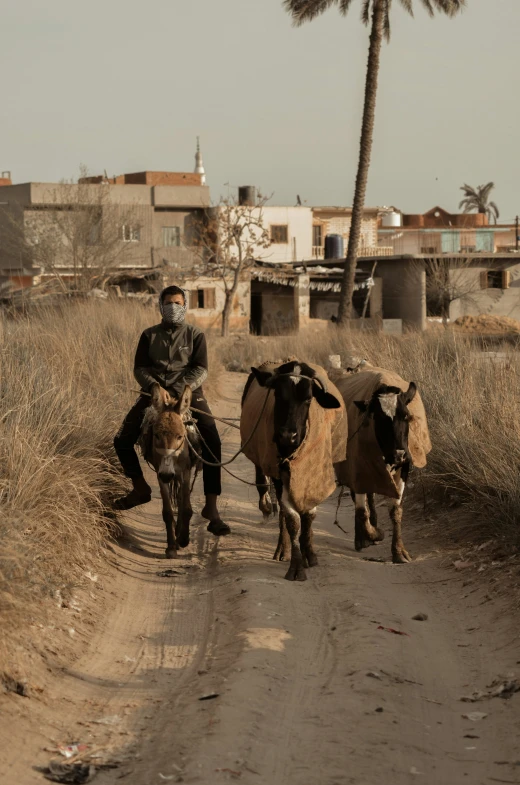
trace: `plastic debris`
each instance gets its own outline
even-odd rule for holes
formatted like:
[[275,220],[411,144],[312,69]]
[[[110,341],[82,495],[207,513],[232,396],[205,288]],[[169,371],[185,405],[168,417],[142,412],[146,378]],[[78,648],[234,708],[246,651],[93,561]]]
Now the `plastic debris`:
[[378,630],[382,630],[398,635],[409,636],[408,633],[389,627],[385,627],[381,625],[380,624],[377,628]]
[[491,684],[486,691],[474,691],[471,695],[461,697],[460,700],[464,702],[476,702],[480,700],[487,699],[495,697],[499,697],[503,699],[510,699],[516,692],[520,692],[520,684],[516,679],[506,680],[498,679]]
[[472,566],[473,566],[472,562],[461,560],[460,559],[453,562],[454,567],[458,570],[460,570],[468,568]]
[[60,754],[67,758],[71,758],[83,753],[88,750],[88,745],[77,742],[66,745],[64,744],[58,745],[57,750]]
[[489,715],[488,714],[481,712],[468,712],[470,713],[460,715],[465,719],[467,719],[472,722],[477,722],[487,717]]
[[113,725],[117,724],[121,721],[121,717],[118,715],[112,715],[106,717],[95,720],[92,720],[93,723],[98,724],[109,725]]
[[176,775],[163,775],[160,771],[158,775],[161,780],[166,781],[170,781],[174,779]]
[[381,680],[381,675],[374,671],[368,671],[366,674],[366,676],[380,680]]
[[202,701],[209,700],[217,698],[221,694],[213,692],[204,695],[198,698],[200,699],[197,700]]
[[423,621],[427,621],[428,619],[428,614],[420,612],[420,613],[415,614],[412,618],[412,620]]

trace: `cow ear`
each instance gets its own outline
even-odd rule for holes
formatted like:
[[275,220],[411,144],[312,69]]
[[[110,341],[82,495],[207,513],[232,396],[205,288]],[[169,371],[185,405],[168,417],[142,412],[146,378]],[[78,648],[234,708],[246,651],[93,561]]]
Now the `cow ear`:
[[324,391],[322,387],[318,384],[315,383],[312,385],[313,389],[313,395],[316,400],[321,407],[325,409],[337,409],[341,407],[341,404],[335,396],[330,393]]
[[412,402],[417,392],[417,387],[415,383],[411,381],[408,390],[406,391],[404,401],[406,405],[407,405]]
[[178,400],[175,405],[174,411],[181,416],[188,410],[191,404],[192,395],[192,391],[189,385],[186,385],[183,392]]
[[369,404],[365,401],[354,401],[355,406],[363,413],[366,413],[368,409]]
[[251,367],[251,370],[256,380],[261,387],[271,387],[270,383],[272,379],[272,373],[268,371],[262,371],[255,367]]

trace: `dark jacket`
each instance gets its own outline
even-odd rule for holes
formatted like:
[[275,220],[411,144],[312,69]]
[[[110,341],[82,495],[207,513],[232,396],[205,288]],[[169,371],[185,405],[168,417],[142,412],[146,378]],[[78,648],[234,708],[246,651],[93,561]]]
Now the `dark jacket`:
[[134,364],[134,375],[142,390],[148,392],[153,383],[157,382],[171,393],[181,394],[186,384],[194,390],[200,387],[208,375],[207,345],[204,333],[197,327],[187,323],[172,326],[161,323],[145,330],[141,335],[136,352]]

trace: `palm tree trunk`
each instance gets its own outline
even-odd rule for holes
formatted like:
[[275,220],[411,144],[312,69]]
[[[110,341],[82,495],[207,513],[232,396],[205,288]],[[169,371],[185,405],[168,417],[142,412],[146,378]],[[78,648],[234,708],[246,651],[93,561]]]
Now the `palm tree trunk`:
[[364,105],[359,157],[352,215],[346,261],[343,275],[337,324],[345,324],[351,317],[356,268],[367,182],[372,148],[380,57],[383,35],[384,11],[385,4],[381,0],[377,0],[374,4],[372,15],[372,22],[366,80]]

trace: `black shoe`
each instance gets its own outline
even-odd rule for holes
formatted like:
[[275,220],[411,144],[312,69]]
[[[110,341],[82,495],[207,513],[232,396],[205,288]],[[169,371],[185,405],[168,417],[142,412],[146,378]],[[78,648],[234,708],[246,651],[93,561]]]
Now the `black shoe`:
[[118,510],[128,510],[140,505],[145,504],[151,501],[151,494],[143,494],[133,490],[127,495],[116,500],[113,504],[113,509]]
[[219,518],[217,518],[209,522],[207,529],[208,531],[216,536],[225,536],[231,533],[230,527]]

